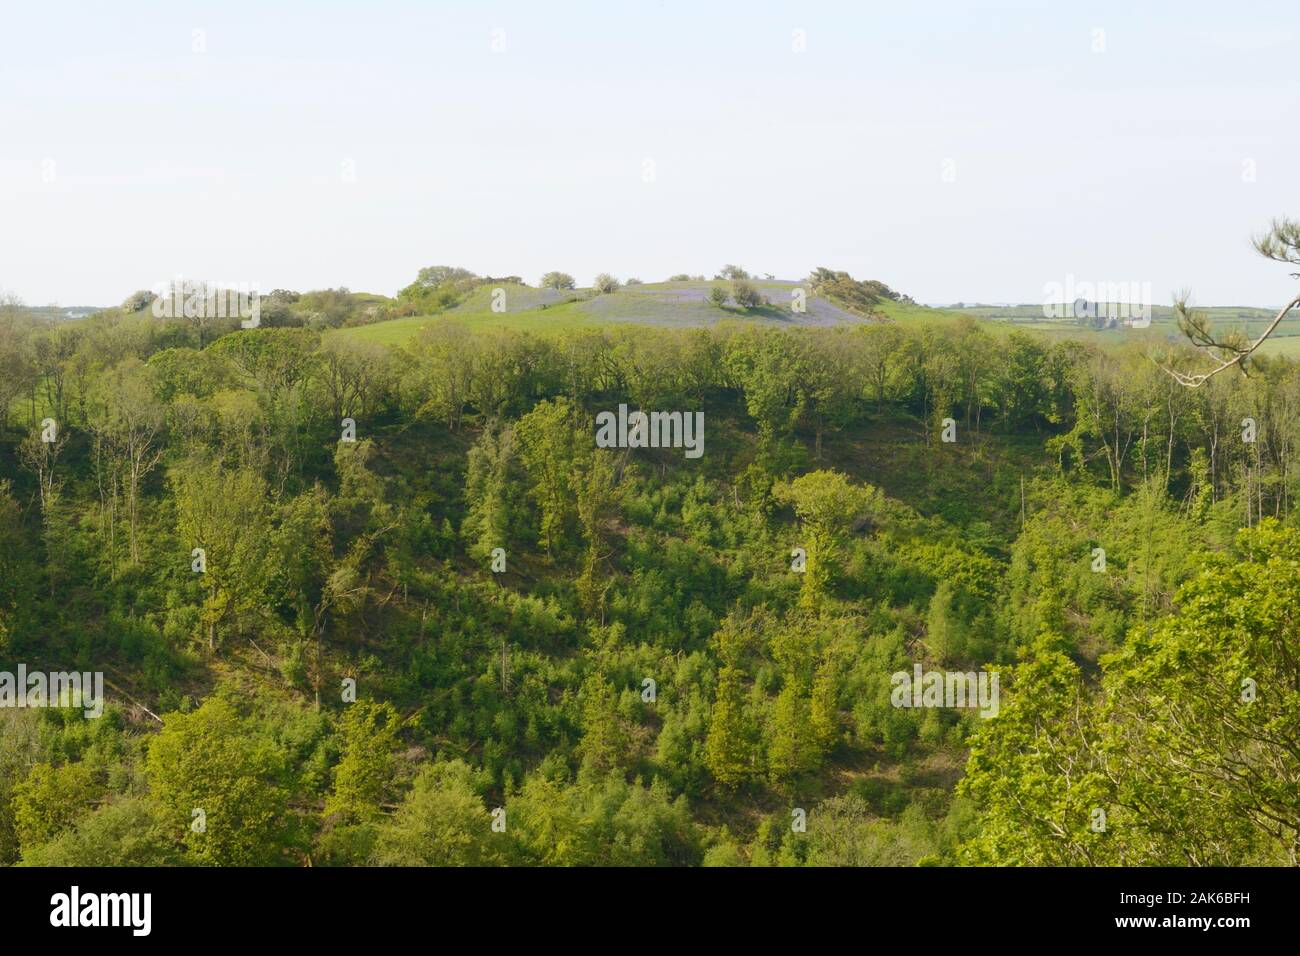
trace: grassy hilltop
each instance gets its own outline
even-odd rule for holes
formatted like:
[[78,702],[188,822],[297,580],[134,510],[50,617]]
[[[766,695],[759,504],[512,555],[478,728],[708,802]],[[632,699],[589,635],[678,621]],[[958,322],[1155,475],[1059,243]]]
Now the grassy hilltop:
[[[576,328],[597,328],[613,324],[632,324],[671,328],[706,327],[731,319],[783,327],[825,326],[895,319],[914,320],[943,316],[943,311],[886,299],[878,302],[870,313],[853,312],[819,295],[808,296],[806,313],[795,313],[792,307],[792,292],[801,285],[792,281],[754,280],[753,285],[771,303],[747,309],[732,304],[714,305],[709,300],[710,289],[728,283],[702,280],[625,285],[610,293],[596,294],[590,289],[562,291],[510,283],[477,285],[460,303],[439,314],[473,326],[494,326],[539,332]],[[417,315],[344,330],[338,333],[364,341],[401,344],[431,321],[432,316]],[[504,290],[505,312],[492,311],[493,290]]]

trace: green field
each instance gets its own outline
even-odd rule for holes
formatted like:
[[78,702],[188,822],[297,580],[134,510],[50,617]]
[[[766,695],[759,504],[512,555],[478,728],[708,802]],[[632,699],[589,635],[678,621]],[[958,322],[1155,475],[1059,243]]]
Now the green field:
[[[662,327],[705,327],[726,321],[743,321],[766,325],[796,327],[862,323],[881,320],[920,322],[950,319],[959,313],[914,304],[882,300],[871,318],[860,316],[815,295],[807,298],[807,312],[798,314],[791,310],[792,291],[799,286],[795,282],[754,280],[753,284],[772,304],[746,310],[729,304],[720,308],[707,301],[708,291],[716,282],[704,281],[649,283],[623,287],[614,293],[597,295],[588,290],[561,292],[517,285],[479,286],[456,307],[434,316],[413,316],[336,330],[328,334],[385,344],[403,344],[428,324],[452,318],[471,327],[500,327],[539,333],[622,324]],[[492,311],[493,288],[503,289],[505,311]]]

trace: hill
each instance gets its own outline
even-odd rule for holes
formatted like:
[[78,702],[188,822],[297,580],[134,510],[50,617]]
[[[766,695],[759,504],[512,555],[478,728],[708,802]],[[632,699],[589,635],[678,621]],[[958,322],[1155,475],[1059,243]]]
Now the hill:
[[[710,288],[731,285],[722,281],[694,280],[626,285],[611,293],[599,294],[589,289],[566,291],[512,284],[482,284],[467,294],[460,303],[443,313],[471,326],[495,326],[540,332],[615,324],[628,324],[672,328],[710,327],[720,322],[738,320],[779,327],[822,327],[870,323],[884,320],[919,321],[951,318],[955,312],[883,299],[870,316],[855,313],[820,296],[807,296],[805,313],[793,311],[794,293],[802,284],[788,280],[752,280],[753,285],[766,303],[748,310],[729,303],[721,307],[709,301]],[[331,334],[386,344],[401,344],[438,317],[420,314],[336,331]],[[503,311],[493,311],[493,294],[500,289]]]

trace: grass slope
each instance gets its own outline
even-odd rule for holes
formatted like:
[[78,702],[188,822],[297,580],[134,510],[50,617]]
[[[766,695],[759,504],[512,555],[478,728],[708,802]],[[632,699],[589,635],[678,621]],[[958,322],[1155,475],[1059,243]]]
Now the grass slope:
[[[589,290],[561,291],[511,284],[478,287],[454,308],[437,316],[415,316],[334,331],[330,333],[385,344],[403,344],[428,324],[451,317],[470,326],[495,326],[540,332],[615,324],[646,325],[660,327],[701,327],[732,319],[788,327],[858,324],[871,321],[816,296],[807,299],[807,312],[797,314],[792,310],[793,294],[799,283],[775,280],[757,280],[753,284],[771,304],[747,310],[731,305],[717,307],[708,300],[710,288],[716,284],[728,287],[729,283],[698,281],[650,283],[622,287],[614,293],[598,295]],[[951,318],[956,312],[886,301],[879,304],[877,317],[897,321],[915,322]],[[504,312],[492,311],[494,288],[504,291]]]

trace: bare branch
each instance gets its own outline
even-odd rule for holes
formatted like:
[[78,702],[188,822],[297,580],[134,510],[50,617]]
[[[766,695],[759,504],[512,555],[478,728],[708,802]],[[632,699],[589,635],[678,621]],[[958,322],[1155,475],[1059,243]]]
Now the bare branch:
[[[1179,327],[1193,346],[1206,352],[1217,366],[1205,373],[1185,373],[1154,359],[1157,365],[1181,385],[1195,389],[1226,369],[1236,367],[1242,374],[1246,375],[1246,359],[1267,340],[1290,311],[1300,305],[1300,296],[1295,297],[1279,311],[1262,334],[1251,342],[1242,331],[1234,330],[1224,339],[1215,338],[1208,316],[1193,311],[1188,308],[1189,292],[1183,291],[1176,296],[1174,304]],[[1253,247],[1260,255],[1278,262],[1300,265],[1300,221],[1285,218],[1273,219],[1268,230],[1252,240]],[[1292,277],[1300,278],[1299,272]]]
[[1243,361],[1260,347],[1270,336],[1290,311],[1300,305],[1300,295],[1297,295],[1277,313],[1268,326],[1254,341],[1247,344],[1244,336],[1238,331],[1222,341],[1214,338],[1207,318],[1202,314],[1188,311],[1186,297],[1181,295],[1175,302],[1175,308],[1181,330],[1197,348],[1218,350],[1232,356],[1226,359],[1217,355],[1210,356],[1216,363],[1216,367],[1205,373],[1188,374],[1159,363],[1160,367],[1180,384],[1190,388],[1200,387],[1212,377],[1229,368],[1238,367],[1244,373]]

